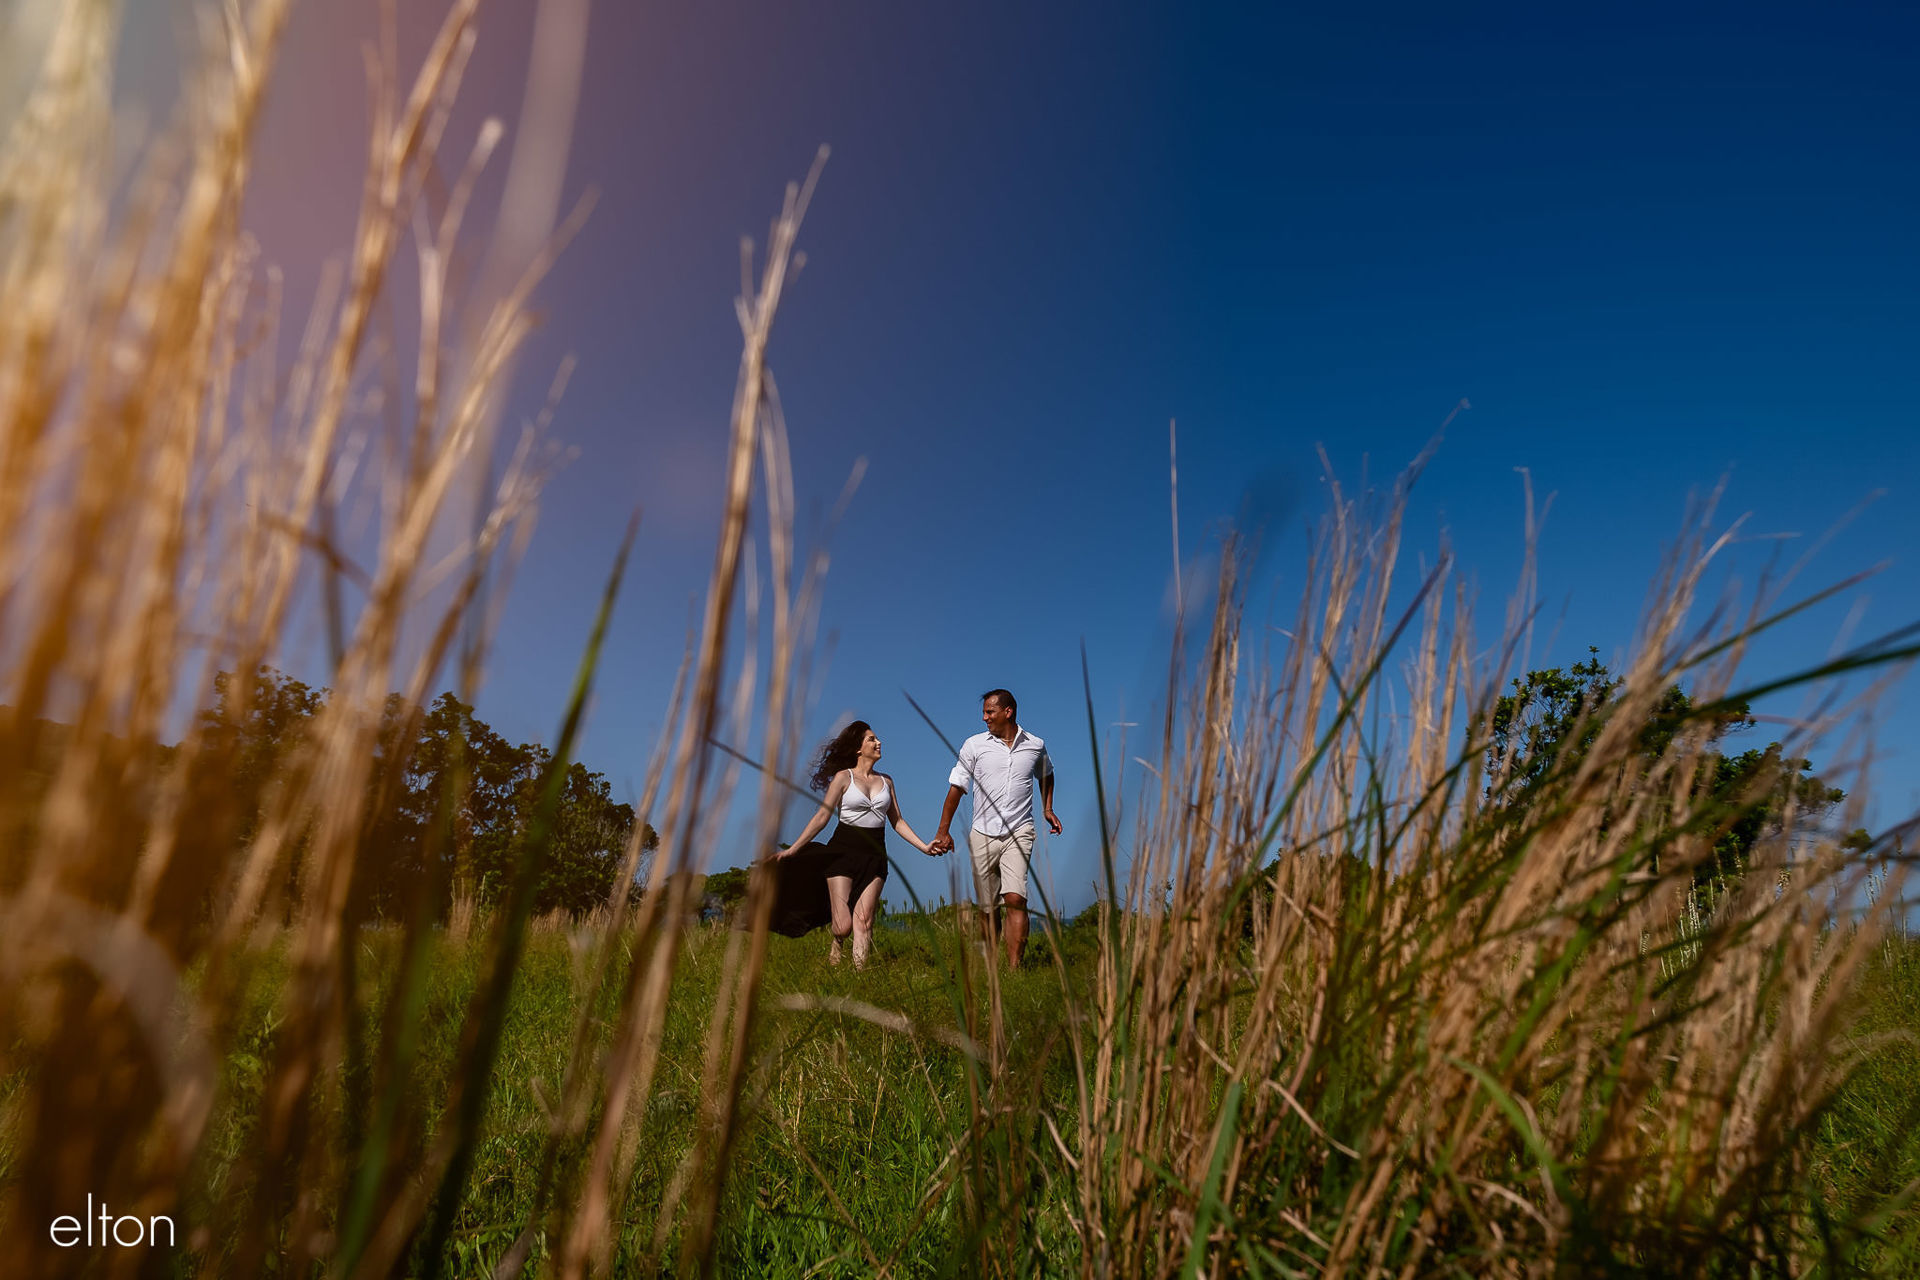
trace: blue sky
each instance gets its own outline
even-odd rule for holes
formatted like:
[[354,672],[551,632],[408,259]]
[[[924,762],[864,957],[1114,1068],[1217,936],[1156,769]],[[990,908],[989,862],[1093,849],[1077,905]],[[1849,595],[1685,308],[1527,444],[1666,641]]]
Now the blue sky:
[[[540,302],[547,319],[522,370],[536,393],[565,353],[580,358],[556,428],[580,456],[553,484],[500,635],[480,712],[512,738],[548,738],[628,511],[644,514],[583,751],[589,765],[637,789],[662,714],[717,522],[725,423],[737,353],[738,236],[762,236],[786,183],[825,141],[834,149],[801,242],[809,263],[785,304],[772,351],[794,451],[802,523],[829,507],[857,457],[869,470],[832,544],[823,631],[834,637],[808,733],[827,736],[849,712],[872,721],[885,739],[911,821],[930,834],[945,784],[945,754],[901,697],[908,689],[956,737],[977,728],[975,694],[1004,683],[1017,691],[1024,723],[1056,745],[1066,836],[1050,845],[1054,881],[1069,907],[1084,903],[1094,823],[1078,654],[1084,640],[1101,722],[1142,718],[1160,688],[1171,558],[1167,510],[1167,420],[1179,419],[1182,550],[1203,558],[1226,520],[1250,509],[1271,525],[1261,580],[1289,599],[1301,573],[1301,530],[1322,509],[1317,444],[1350,486],[1410,460],[1461,398],[1460,415],[1414,496],[1408,548],[1431,557],[1443,529],[1495,625],[1519,564],[1523,466],[1554,504],[1539,549],[1543,600],[1537,663],[1576,661],[1590,644],[1618,657],[1692,494],[1727,480],[1722,518],[1795,536],[1789,558],[1877,492],[1802,579],[1809,588],[1889,560],[1865,591],[1860,635],[1920,616],[1920,78],[1911,74],[1920,18],[1907,6],[1324,6],[1318,14],[1265,7],[1008,4],[963,7],[689,2],[595,7],[569,190],[601,199]],[[369,3],[300,9],[248,216],[296,288],[321,251],[346,243],[357,185],[364,98],[355,40],[371,28]],[[516,115],[525,5],[484,9],[462,151],[480,111]],[[1877,713],[1876,816],[1885,821],[1920,808],[1920,732],[1905,690]],[[1818,660],[1848,618],[1848,603],[1821,612],[1755,649],[1751,675]],[[1759,540],[1729,562],[1749,582],[1784,544]],[[915,876],[922,892],[946,892],[938,872]]]

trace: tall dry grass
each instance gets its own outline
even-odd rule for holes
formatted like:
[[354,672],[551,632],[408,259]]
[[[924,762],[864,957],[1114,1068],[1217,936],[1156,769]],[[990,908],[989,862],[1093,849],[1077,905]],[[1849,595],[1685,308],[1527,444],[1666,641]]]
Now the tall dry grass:
[[[465,473],[484,458],[539,278],[568,228],[462,330],[449,271],[478,172],[502,136],[490,123],[443,172],[451,106],[476,35],[476,3],[457,0],[412,80],[379,62],[369,166],[351,251],[283,372],[277,281],[236,223],[253,126],[286,17],[283,0],[201,9],[205,41],[181,117],[123,192],[111,170],[111,11],[71,4],[0,168],[0,818],[0,1079],[14,1079],[4,1220],[15,1274],[54,1276],[72,1264],[39,1229],[87,1198],[192,1226],[179,1269],[210,1273],[440,1274],[472,1185],[513,984],[532,929],[533,890],[632,535],[615,563],[503,905],[475,913],[450,793],[382,971],[354,892],[405,764],[381,726],[390,689],[415,713],[451,667],[469,701],[480,668],[488,577],[524,538],[550,455],[528,434],[452,559],[428,563]],[[1036,1048],[1014,1051],[998,976],[956,933],[934,935],[955,1024],[930,1028],[861,1000],[787,995],[780,1007],[850,1017],[957,1048],[966,1067],[946,1158],[903,1213],[955,1206],[951,1269],[971,1274],[1531,1274],[1584,1269],[1807,1271],[1886,1261],[1877,1236],[1905,1193],[1844,1213],[1824,1202],[1809,1146],[1815,1123],[1865,1046],[1845,1034],[1855,977],[1879,938],[1878,918],[1851,916],[1868,863],[1792,820],[1762,846],[1738,888],[1704,907],[1692,879],[1734,813],[1706,806],[1692,782],[1746,642],[1779,607],[1689,621],[1714,552],[1701,526],[1678,551],[1591,751],[1526,790],[1486,747],[1492,700],[1530,620],[1524,601],[1485,655],[1450,564],[1405,585],[1399,547],[1409,477],[1381,502],[1334,498],[1277,664],[1243,624],[1242,558],[1227,554],[1203,640],[1175,656],[1153,783],[1124,813],[1101,802],[1108,884],[1090,973],[1058,960],[1064,1016]],[[788,193],[759,265],[744,255],[741,358],[711,586],[638,807],[662,835],[649,863],[636,835],[613,903],[575,933],[577,1003],[566,1069],[543,1113],[529,1212],[493,1274],[712,1271],[723,1248],[734,1164],[765,1067],[766,881],[751,883],[748,928],[728,935],[698,1064],[661,1059],[693,885],[738,779],[712,742],[758,743],[757,840],[769,847],[783,816],[825,559],[798,552],[780,411],[765,357],[818,167]],[[204,722],[163,748],[176,708],[203,705],[222,670],[244,718],[258,667],[288,649],[305,602],[329,637],[331,695],[308,736],[250,788],[233,734]],[[373,315],[410,235],[422,281],[414,382],[396,422],[364,413]],[[482,938],[450,1078],[423,1074],[421,1028],[446,895],[454,932]],[[699,1126],[665,1195],[637,1200],[635,1170],[664,1070],[699,1079]],[[253,1115],[215,1142],[209,1121],[257,1007],[270,1007]],[[1650,759],[1639,730],[1670,683],[1686,678],[1700,710]],[[1033,1224],[1064,1205],[1078,1254],[1045,1256]],[[1809,677],[1912,656],[1881,645]],[[875,1273],[902,1270],[845,1223]],[[766,514],[765,572],[749,532],[756,499]],[[116,1274],[146,1265],[126,1251],[98,1261]]]
[[[1914,1188],[1855,1215],[1827,1203],[1812,1169],[1816,1123],[1870,1045],[1847,1035],[1858,977],[1898,913],[1858,914],[1889,860],[1843,852],[1837,834],[1789,816],[1760,845],[1739,885],[1706,907],[1695,878],[1748,801],[1712,803],[1696,784],[1720,709],[1744,696],[1735,671],[1750,638],[1793,610],[1771,593],[1688,626],[1715,553],[1704,515],[1655,588],[1618,701],[1599,709],[1595,744],[1523,791],[1512,758],[1492,752],[1491,713],[1531,618],[1523,595],[1500,648],[1479,656],[1465,593],[1447,560],[1394,598],[1406,494],[1418,464],[1389,495],[1354,501],[1333,486],[1299,611],[1273,668],[1251,659],[1237,557],[1226,555],[1203,647],[1170,692],[1155,782],[1128,818],[1128,873],[1109,895],[1097,988],[1073,1044],[1077,1131],[1062,1141],[1087,1274],[1537,1274],[1620,1270],[1794,1275],[1904,1264],[1880,1239]],[[1669,686],[1685,680],[1695,704],[1651,758],[1644,733]],[[1912,658],[1900,635],[1773,688]],[[1789,756],[1845,721],[1846,706],[1829,705],[1788,737]],[[1012,1274],[1032,1260],[985,1248],[988,1269]]]
[[[0,639],[7,717],[0,743],[3,1070],[23,1072],[5,1217],[24,1241],[26,1273],[54,1275],[72,1263],[33,1228],[93,1197],[123,1213],[176,1215],[198,1225],[191,1253],[212,1274],[321,1268],[340,1276],[438,1272],[467,1186],[540,864],[628,548],[617,559],[503,908],[476,920],[469,884],[436,882],[460,840],[450,794],[412,898],[378,1029],[362,1024],[356,878],[386,853],[372,838],[404,775],[411,726],[382,724],[390,689],[415,719],[467,636],[456,676],[470,695],[490,618],[478,612],[491,572],[523,542],[552,452],[530,427],[454,555],[430,563],[464,475],[487,467],[507,376],[532,324],[528,298],[585,206],[462,326],[451,268],[477,178],[503,134],[490,119],[449,171],[447,126],[477,33],[475,0],[455,0],[410,82],[385,41],[372,66],[373,131],[361,207],[343,269],[325,279],[292,369],[279,369],[279,280],[237,225],[254,124],[287,15],[285,0],[196,9],[203,39],[178,118],[122,198],[110,169],[114,16],[108,4],[69,5],[0,171]],[[546,1146],[535,1213],[502,1273],[524,1266],[535,1236],[550,1234],[561,1274],[603,1271],[657,1060],[661,1025],[709,811],[733,780],[707,773],[721,706],[755,704],[751,650],[728,688],[725,672],[759,464],[773,519],[767,759],[790,762],[794,653],[807,633],[811,596],[794,592],[785,447],[764,354],[814,177],[789,191],[757,280],[742,281],[743,354],[731,430],[726,507],[707,608],[642,805],[665,833],[639,906],[615,902],[593,925],[586,989],[619,988],[611,1032],[586,1006]],[[332,662],[325,710],[255,793],[236,792],[239,744],[222,726],[196,723],[176,746],[161,747],[171,713],[208,703],[216,673],[231,672],[229,723],[247,720],[257,669],[287,649],[303,602],[319,612]],[[454,931],[487,930],[486,960],[460,1032],[461,1069],[436,1108],[421,1106],[418,1026],[436,932],[431,905],[452,892]],[[219,1198],[203,1198],[208,1118],[262,959],[286,949],[260,1103]],[[380,415],[366,413],[375,315],[409,237],[420,268],[413,386]],[[710,1257],[733,1119],[722,1101],[688,1175],[685,1257]],[[732,984],[738,1017],[716,1016],[709,1074],[736,1090],[761,953],[758,943]],[[662,1211],[657,1252],[680,1239],[679,1200]],[[340,532],[356,501],[376,514],[362,535]],[[643,856],[637,832],[618,883],[629,886]]]

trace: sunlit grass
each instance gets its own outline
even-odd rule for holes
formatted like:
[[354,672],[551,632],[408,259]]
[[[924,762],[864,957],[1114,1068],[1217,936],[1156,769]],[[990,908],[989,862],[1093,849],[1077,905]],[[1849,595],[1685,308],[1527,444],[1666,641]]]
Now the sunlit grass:
[[[725,1205],[719,1259],[726,1274],[804,1275],[839,1255],[842,1274],[870,1274],[875,1256],[909,1275],[940,1273],[955,1264],[957,1191],[922,1200],[952,1159],[968,1114],[963,1048],[936,1034],[906,1034],[827,1007],[784,1008],[783,997],[858,1002],[934,1031],[952,1019],[945,966],[920,925],[896,919],[878,935],[876,965],[860,975],[828,964],[822,939],[773,940],[764,988],[772,1009],[759,1028],[736,1174]],[[579,929],[551,927],[537,930],[518,969],[471,1183],[450,1240],[456,1274],[490,1274],[534,1210],[536,1172],[575,1018],[581,1013]],[[623,1225],[612,1255],[622,1270],[651,1251],[654,1220],[694,1140],[699,1111],[701,1042],[720,976],[726,930],[708,925],[690,936],[676,975],[660,1079],[649,1107]],[[254,997],[236,1026],[223,1094],[198,1175],[209,1198],[245,1197],[235,1179],[274,1044],[274,988],[287,977],[281,946],[262,954]],[[417,1084],[429,1127],[439,1119],[433,1105],[459,1070],[460,1019],[484,959],[481,941],[440,936],[435,943]],[[1056,1052],[1064,1018],[1056,975],[1032,964],[1002,986],[1016,1064],[1041,1073],[1052,1106],[1070,1105],[1070,1082]],[[397,935],[367,939],[364,1014],[371,1020],[396,966]],[[1068,1266],[1078,1247],[1062,1211],[1040,1223],[1051,1250]],[[209,1241],[207,1254],[224,1257],[232,1241]],[[1093,939],[1082,936],[1076,962],[1084,961]],[[551,1261],[538,1246],[532,1262]]]
[[[961,1191],[943,1176],[970,1121],[963,1050],[933,1034],[908,1034],[822,1009],[784,1009],[785,998],[856,1001],[934,1030],[952,1016],[945,960],[921,921],[896,919],[877,936],[879,964],[860,975],[827,965],[821,939],[773,939],[764,982],[771,1012],[760,1025],[736,1165],[724,1208],[717,1263],[723,1275],[871,1274],[881,1263],[906,1276],[965,1270]],[[581,991],[577,929],[552,927],[535,931],[516,981],[470,1190],[450,1240],[455,1274],[490,1275],[533,1211],[537,1164]],[[717,986],[726,932],[710,925],[690,936],[677,976],[663,1050],[663,1071],[645,1122],[644,1145],[613,1257],[619,1271],[648,1254],[659,1205],[696,1136],[701,1040]],[[1884,1203],[1920,1172],[1920,1141],[1911,1122],[1920,1097],[1920,1052],[1905,1041],[1875,1058],[1844,1087],[1808,1149],[1813,1177],[1834,1209]],[[1012,1073],[1027,1080],[1033,1113],[1065,1124],[1077,1106],[1073,1076],[1063,1048],[1066,1012],[1049,954],[1002,982]],[[272,1044],[272,999],[256,998],[240,1022],[201,1174],[208,1196],[242,1195],[232,1181],[245,1131],[258,1115],[259,1088]],[[458,1069],[459,1020],[483,959],[479,940],[441,937],[435,944],[418,1095],[429,1108]],[[1861,1035],[1920,1028],[1920,948],[1896,943],[1864,975]],[[1029,1224],[1046,1270],[1075,1275],[1085,1262],[1064,1194],[1040,1206]],[[366,949],[368,1014],[378,1011],[378,975],[392,975],[396,936],[376,932]],[[1069,969],[1078,984],[1091,979],[1099,942],[1093,926],[1084,923],[1065,937]],[[1024,1154],[1043,1178],[1065,1185],[1073,1170],[1044,1140]],[[259,972],[257,997],[267,997],[287,973],[270,947]],[[1888,1225],[1909,1241],[1920,1224],[1902,1218]],[[534,1248],[532,1264],[547,1262],[545,1244]],[[208,1242],[209,1256],[224,1256],[223,1242]]]

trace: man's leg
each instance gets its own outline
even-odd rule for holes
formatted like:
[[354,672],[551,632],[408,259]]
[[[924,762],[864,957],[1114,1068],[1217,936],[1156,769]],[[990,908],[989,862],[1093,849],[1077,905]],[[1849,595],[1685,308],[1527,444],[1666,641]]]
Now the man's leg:
[[1005,905],[1005,920],[1003,931],[1007,960],[1010,967],[1018,968],[1022,961],[1029,923],[1026,908],[1030,857],[1035,838],[1035,828],[1024,827],[1002,840],[998,858],[1001,898]]
[[1003,895],[1005,918],[1003,932],[1007,962],[1010,968],[1020,967],[1028,931],[1028,920],[1025,897],[1018,894],[1008,893]]
[[996,910],[1000,899],[1001,883],[998,842],[981,832],[970,829],[967,834],[974,887],[974,904],[971,908],[977,917],[982,944],[989,959],[997,946]]

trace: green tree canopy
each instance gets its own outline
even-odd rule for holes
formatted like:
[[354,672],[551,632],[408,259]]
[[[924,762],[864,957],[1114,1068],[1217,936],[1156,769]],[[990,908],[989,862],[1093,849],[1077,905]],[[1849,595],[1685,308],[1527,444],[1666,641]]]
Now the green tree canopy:
[[[1753,848],[1765,836],[1778,832],[1790,811],[1801,821],[1818,821],[1845,799],[1845,792],[1813,774],[1810,760],[1786,756],[1779,742],[1730,754],[1719,749],[1727,736],[1753,729],[1757,723],[1745,701],[1719,702],[1701,709],[1678,684],[1665,689],[1641,726],[1639,751],[1647,767],[1670,751],[1683,727],[1706,720],[1707,756],[1694,784],[1717,828],[1712,864],[1702,868],[1698,879],[1738,876],[1749,863]],[[1613,675],[1590,647],[1588,659],[1571,667],[1536,670],[1512,681],[1511,691],[1495,703],[1487,755],[1488,776],[1500,780],[1496,802],[1516,808],[1530,804],[1549,780],[1568,775],[1591,748],[1617,705],[1623,680]],[[1859,846],[1861,832],[1848,836],[1849,846]]]
[[[466,884],[488,904],[505,893],[552,754],[541,744],[511,744],[449,691],[418,713],[398,695],[390,696],[384,711],[362,860],[353,889],[362,914],[392,918],[402,914],[425,892],[434,911],[444,913],[456,884]],[[541,874],[532,908],[537,912],[561,910],[577,915],[608,901],[636,821],[632,806],[614,802],[607,779],[578,762],[570,762],[563,776],[560,811],[550,840],[537,856]],[[229,782],[256,813],[267,783],[286,764],[326,702],[328,692],[263,666],[243,711],[232,675],[216,676],[214,705],[200,715],[200,730],[229,738],[238,767]],[[655,848],[658,834],[642,823],[642,847]],[[256,821],[239,834],[249,837]]]

